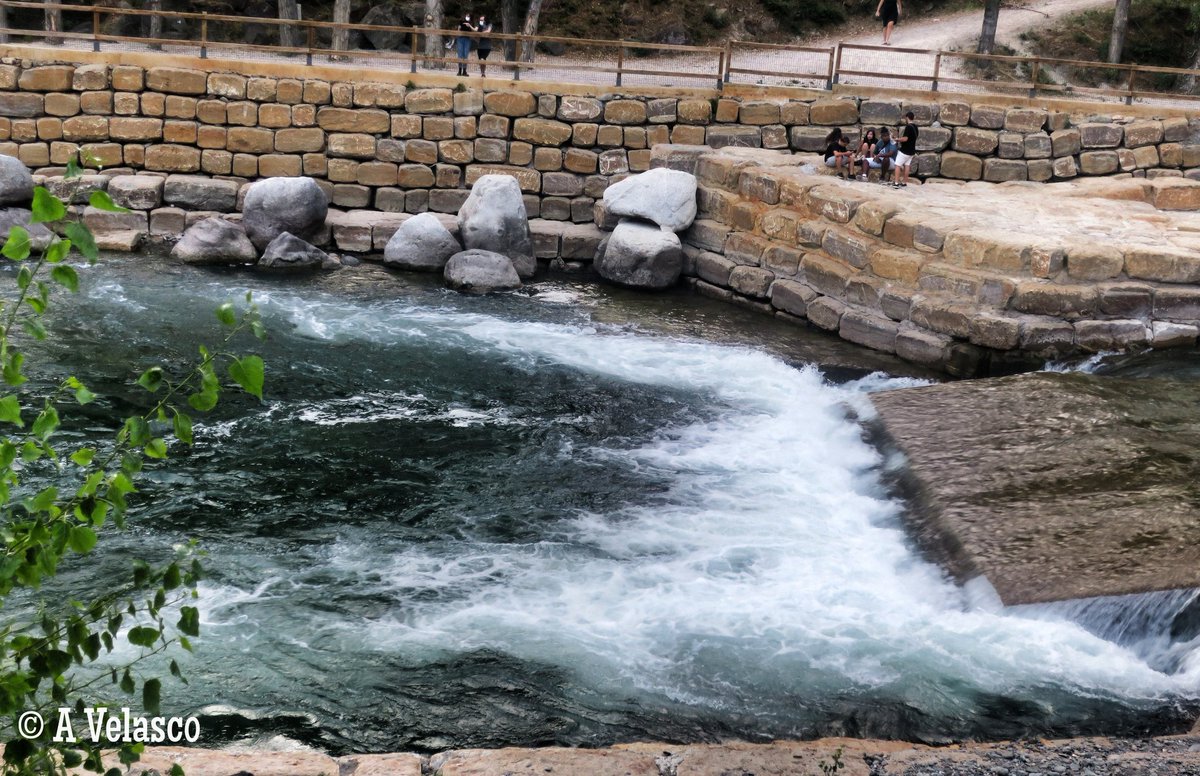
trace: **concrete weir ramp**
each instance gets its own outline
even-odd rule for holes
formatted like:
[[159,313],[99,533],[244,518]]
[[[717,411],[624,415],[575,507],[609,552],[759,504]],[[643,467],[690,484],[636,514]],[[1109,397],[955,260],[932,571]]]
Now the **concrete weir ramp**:
[[963,581],[982,574],[992,584],[1005,606],[1200,587],[1200,384],[1166,379],[1126,379],[1075,374],[1039,373],[1000,379],[968,381],[885,392],[872,396],[884,431],[906,456],[915,494],[914,519],[919,541]]

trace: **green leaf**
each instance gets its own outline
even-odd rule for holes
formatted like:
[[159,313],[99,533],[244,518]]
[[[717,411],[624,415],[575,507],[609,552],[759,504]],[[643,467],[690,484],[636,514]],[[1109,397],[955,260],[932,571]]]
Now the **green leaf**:
[[11,423],[19,427],[23,427],[24,423],[20,416],[20,406],[18,398],[11,394],[0,398],[0,422]]
[[236,325],[236,314],[231,303],[227,302],[220,305],[216,310],[216,316],[221,323],[227,326],[232,326]]
[[89,198],[89,205],[99,210],[110,212],[123,213],[132,212],[128,209],[115,204],[106,191],[98,190],[92,193]]
[[64,264],[60,264],[53,267],[51,271],[51,278],[58,283],[73,293],[78,292],[79,284],[79,280],[76,270],[71,266]]
[[71,454],[70,459],[79,466],[86,466],[90,464],[94,457],[96,451],[92,448],[85,447],[77,450]]
[[124,429],[127,433],[129,443],[136,446],[144,445],[148,443],[151,437],[149,425],[145,419],[139,416],[132,416],[126,420]]
[[199,613],[197,608],[188,606],[183,606],[180,610],[180,618],[176,626],[179,631],[186,635],[195,637],[199,635]]
[[17,277],[17,287],[23,291],[26,290],[32,281],[33,277],[33,272],[27,265],[21,267]]
[[31,208],[32,213],[31,222],[36,223],[52,222],[62,220],[66,215],[66,208],[62,201],[43,187],[37,186],[34,190]]
[[160,632],[156,629],[150,627],[140,626],[131,629],[128,635],[128,640],[134,645],[146,647],[152,647],[160,636]]
[[135,691],[135,683],[128,669],[126,669],[122,677],[119,685],[121,690],[126,693],[131,694]]
[[32,432],[38,438],[44,439],[50,435],[54,430],[58,428],[60,421],[58,413],[54,405],[49,405],[38,416],[33,425]]
[[63,766],[69,769],[74,768],[82,764],[84,760],[83,754],[76,750],[61,750]]
[[47,336],[47,332],[41,322],[34,319],[27,318],[22,321],[22,328],[31,336],[38,340],[44,340]]
[[18,352],[14,352],[4,361],[3,368],[3,379],[10,385],[16,386],[26,382],[27,378],[22,374],[21,369],[24,359],[24,355]]
[[45,252],[45,259],[48,264],[56,264],[60,263],[68,256],[71,247],[71,243],[69,239],[55,239],[47,248]]
[[0,252],[3,256],[15,261],[23,261],[28,258],[31,252],[31,243],[28,231],[20,226],[12,226],[9,231],[6,241]]
[[82,169],[78,163],[76,156],[72,155],[68,160],[65,173],[63,178],[70,179],[80,177],[82,174]]
[[154,678],[146,681],[143,686],[143,705],[150,714],[157,715],[160,711],[161,687],[161,680]]
[[75,400],[81,405],[85,405],[90,403],[95,400],[95,395],[85,386],[81,384],[75,388]]
[[261,321],[256,319],[251,321],[250,324],[251,331],[255,337],[261,341],[265,341],[267,338],[267,329]]
[[193,443],[193,426],[191,418],[186,414],[176,410],[173,420],[174,432],[177,438],[182,442],[189,445]]
[[168,773],[168,776],[186,776],[184,769],[178,763],[174,763]]
[[181,573],[177,563],[171,563],[164,572],[163,581],[163,588],[166,590],[172,590],[178,587],[181,583]]
[[81,554],[85,554],[91,551],[97,543],[97,536],[93,529],[87,526],[78,525],[71,528],[68,540],[68,546],[75,552]]
[[147,369],[138,379],[136,383],[150,392],[155,392],[160,388],[163,381],[163,369],[157,366]]
[[163,438],[154,438],[144,447],[144,451],[147,457],[155,459],[163,459],[167,458],[167,448]]
[[88,228],[83,223],[73,221],[66,224],[63,230],[64,234],[69,238],[75,248],[87,259],[94,262],[99,253],[94,237]]
[[230,377],[236,381],[246,392],[256,397],[261,401],[264,377],[264,367],[262,359],[257,356],[247,356],[239,359],[235,358],[229,365],[228,370]]
[[214,408],[218,401],[218,394],[216,390],[206,390],[189,395],[188,400],[189,405],[194,409],[198,411],[208,411]]

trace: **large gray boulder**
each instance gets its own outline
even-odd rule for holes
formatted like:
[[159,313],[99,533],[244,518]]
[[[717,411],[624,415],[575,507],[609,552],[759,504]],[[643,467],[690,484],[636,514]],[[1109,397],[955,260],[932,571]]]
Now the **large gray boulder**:
[[516,179],[507,175],[484,175],[476,181],[470,194],[458,212],[460,232],[464,248],[490,251],[508,256],[521,279],[532,278],[537,267],[527,215],[520,187]]
[[0,204],[4,205],[13,204],[27,204],[32,200],[34,186],[32,176],[28,168],[17,158],[5,155],[0,155]]
[[468,293],[485,294],[494,292],[514,290],[521,287],[521,280],[511,260],[504,255],[489,251],[477,249],[473,249],[457,253],[449,259],[444,270],[444,279],[451,288]]
[[247,234],[255,247],[261,250],[285,231],[304,240],[312,239],[323,227],[328,211],[328,199],[325,193],[313,179],[304,177],[288,178],[281,177],[261,180],[250,185],[245,196],[243,207],[243,223]]
[[13,226],[20,226],[26,229],[29,234],[30,243],[33,251],[42,251],[54,240],[54,234],[42,223],[31,223],[32,212],[28,209],[7,207],[9,208],[0,208],[0,246],[7,242],[8,235]]
[[180,207],[186,210],[199,211],[230,212],[235,209],[240,186],[236,181],[210,178],[205,176],[187,175],[168,175],[163,186],[163,201],[168,205]]
[[622,180],[605,189],[603,197],[604,209],[613,216],[638,218],[651,221],[663,228],[674,232],[683,231],[691,225],[697,215],[697,182],[695,176],[689,173],[665,168],[656,168]]
[[621,285],[644,289],[665,289],[677,283],[682,270],[683,258],[680,240],[674,232],[666,231],[653,224],[638,221],[622,220],[608,238],[603,254],[595,263],[596,271],[605,279]]
[[436,215],[428,212],[410,217],[401,225],[389,240],[384,250],[384,264],[392,268],[415,271],[442,271],[450,257],[462,251],[462,247]]
[[276,271],[308,271],[320,269],[327,264],[331,258],[326,252],[285,231],[276,237],[265,249],[258,263],[258,267]]
[[240,225],[219,217],[211,217],[198,222],[186,230],[171,252],[172,257],[197,265],[225,265],[254,264],[259,254]]

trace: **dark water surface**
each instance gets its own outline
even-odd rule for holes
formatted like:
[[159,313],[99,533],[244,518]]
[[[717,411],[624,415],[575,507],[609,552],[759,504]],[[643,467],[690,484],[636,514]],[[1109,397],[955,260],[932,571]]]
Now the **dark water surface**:
[[[931,739],[1087,731],[1131,731],[1176,723],[1197,693],[1200,666],[1187,658],[1172,675],[1154,670],[1142,656],[1058,618],[1021,616],[980,605],[910,550],[899,523],[902,508],[882,486],[881,459],[847,409],[870,414],[867,393],[920,378],[898,361],[725,305],[683,295],[645,297],[562,280],[536,284],[532,294],[477,299],[369,267],[301,281],[201,271],[150,259],[129,257],[86,268],[80,305],[54,317],[55,342],[46,354],[57,370],[77,373],[105,397],[74,433],[93,436],[143,399],[125,385],[159,359],[180,366],[218,333],[212,309],[253,289],[268,324],[266,402],[232,395],[197,428],[198,444],[148,476],[130,531],[103,537],[100,568],[120,567],[131,553],[162,558],[174,544],[195,537],[209,553],[197,653],[181,661],[192,683],[164,691],[171,711],[201,713],[209,742],[285,738],[335,752],[535,744],[600,745],[618,741],[750,739],[841,733]],[[93,566],[67,571],[72,580],[99,574]]]

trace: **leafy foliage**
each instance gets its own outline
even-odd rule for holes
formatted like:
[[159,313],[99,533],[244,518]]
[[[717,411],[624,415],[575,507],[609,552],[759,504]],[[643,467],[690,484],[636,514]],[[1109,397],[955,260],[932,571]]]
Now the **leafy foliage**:
[[[27,229],[13,226],[0,253],[16,267],[14,292],[0,299],[0,534],[0,604],[7,604],[0,619],[0,718],[5,722],[3,774],[63,773],[74,766],[105,773],[100,751],[91,742],[53,743],[53,723],[32,741],[19,736],[15,722],[22,712],[37,711],[53,722],[58,708],[96,706],[123,694],[138,697],[148,714],[160,711],[163,680],[149,674],[147,659],[177,648],[191,651],[191,639],[199,635],[199,613],[192,604],[203,571],[194,545],[177,547],[174,559],[156,565],[133,560],[124,576],[94,589],[68,590],[68,601],[43,589],[64,566],[86,563],[106,530],[124,528],[138,477],[147,460],[167,459],[173,444],[193,443],[192,411],[212,410],[225,386],[218,376],[222,366],[233,384],[261,400],[265,369],[259,356],[230,354],[225,348],[246,331],[263,336],[261,321],[249,295],[242,313],[225,304],[216,313],[226,333],[218,349],[201,348],[197,364],[186,374],[173,375],[159,365],[146,368],[135,383],[153,396],[149,410],[126,418],[107,443],[88,447],[58,433],[70,408],[91,403],[97,396],[73,375],[44,391],[33,390],[24,343],[54,336],[43,320],[56,288],[77,292],[80,278],[68,260],[77,254],[94,263],[98,247],[85,225],[62,221],[68,214],[63,202],[40,186],[32,201],[32,222],[50,224],[61,232],[36,256]],[[143,744],[128,743],[117,751],[122,764],[137,761]],[[89,204],[104,210],[122,210],[103,192],[94,193]],[[122,661],[111,655],[124,641],[136,649],[136,657]],[[185,682],[176,661],[170,661],[170,674]],[[67,177],[78,174],[78,165],[72,165]]]

